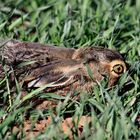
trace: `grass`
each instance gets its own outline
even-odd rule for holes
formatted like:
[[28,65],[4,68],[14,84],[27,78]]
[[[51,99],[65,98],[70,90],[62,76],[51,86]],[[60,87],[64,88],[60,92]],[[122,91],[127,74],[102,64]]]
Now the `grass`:
[[[29,92],[28,96],[21,101],[20,99],[21,91],[18,81],[16,81],[16,85],[17,91],[15,96],[11,95],[11,88],[9,84],[8,73],[5,72],[5,78],[0,80],[0,117],[3,121],[0,125],[0,139],[18,139],[19,134],[12,131],[12,125],[17,124],[21,131],[19,140],[25,138],[25,133],[23,129],[23,123],[28,109],[31,108],[31,101],[24,105],[23,101],[31,98],[34,94],[40,98],[46,98],[47,100],[56,99],[64,99],[64,104],[59,103],[55,110],[55,115],[51,109],[47,109],[45,113],[41,110],[33,110],[29,112],[29,117],[34,123],[40,116],[43,118],[50,114],[54,121],[49,126],[44,133],[40,133],[37,137],[33,137],[33,139],[68,139],[68,137],[61,132],[61,124],[60,120],[68,113],[73,113],[73,118],[77,116],[80,118],[83,114],[92,116],[92,121],[91,125],[86,124],[83,129],[83,135],[80,139],[94,139],[99,140],[110,139],[117,140],[140,139],[140,121],[138,121],[137,116],[140,115],[140,38],[140,0],[129,0],[125,1],[119,0],[75,0],[71,1],[63,0],[52,0],[48,1],[34,0],[30,1],[20,0],[19,1],[13,0],[6,0],[4,1],[0,0],[0,39],[14,38],[20,40],[38,42],[46,44],[54,44],[60,46],[78,48],[87,45],[101,45],[105,47],[115,49],[123,53],[126,60],[131,66],[128,73],[124,74],[114,89],[109,91],[105,85],[104,81],[95,87],[91,95],[85,92],[81,93],[79,101],[72,100],[70,96],[63,97],[52,94],[41,94],[41,89],[34,90]],[[75,124],[73,136],[74,139],[78,139],[77,132],[77,125]],[[133,85],[131,88],[128,84]]]

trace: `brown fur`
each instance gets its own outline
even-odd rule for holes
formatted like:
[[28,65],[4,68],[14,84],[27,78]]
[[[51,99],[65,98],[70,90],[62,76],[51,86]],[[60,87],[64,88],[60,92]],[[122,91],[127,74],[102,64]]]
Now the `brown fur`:
[[[80,85],[86,85],[86,83],[93,83],[100,82],[106,74],[109,78],[109,86],[113,86],[121,75],[123,73],[126,71],[126,66],[124,61],[122,57],[119,52],[105,48],[101,47],[94,47],[88,46],[84,48],[75,49],[69,48],[60,47],[45,45],[39,43],[23,42],[11,40],[6,44],[1,49],[2,58],[8,66],[14,67],[16,75],[20,78],[22,73],[23,77],[21,78],[26,84],[27,82],[28,87],[40,87],[44,85],[52,83],[54,85],[53,88],[56,87],[64,87],[76,82],[82,88],[84,87]],[[113,71],[113,67],[116,65],[123,65],[123,70],[121,74],[118,74]],[[26,62],[27,61],[35,61],[35,63],[20,68],[16,65],[22,62]],[[93,76],[93,78],[89,76],[87,68],[88,64]],[[24,75],[25,71],[27,73]]]

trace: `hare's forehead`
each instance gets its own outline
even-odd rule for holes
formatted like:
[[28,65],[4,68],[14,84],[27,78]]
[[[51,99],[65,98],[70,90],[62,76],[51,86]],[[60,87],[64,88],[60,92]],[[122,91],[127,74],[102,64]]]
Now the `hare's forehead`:
[[105,49],[101,50],[94,50],[89,53],[95,56],[95,54],[97,58],[101,61],[109,61],[110,62],[114,60],[122,60],[123,62],[123,56],[122,58],[121,54],[116,51],[108,50],[109,49]]

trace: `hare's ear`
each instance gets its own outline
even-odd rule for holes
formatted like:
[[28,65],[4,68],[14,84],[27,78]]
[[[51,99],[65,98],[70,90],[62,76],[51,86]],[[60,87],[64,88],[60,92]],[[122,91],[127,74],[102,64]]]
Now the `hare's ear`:
[[28,85],[28,88],[35,87],[39,87],[54,88],[52,89],[59,87],[59,88],[62,87],[66,86],[73,82],[73,76],[68,76],[68,77],[65,75],[61,74],[61,75],[52,76],[52,75],[48,77],[47,75],[41,76],[37,78],[36,78],[33,80],[29,81],[27,85]]
[[46,65],[38,67],[38,68],[31,70],[29,74],[24,80],[26,84],[29,87],[41,87],[45,85],[46,86],[48,85],[52,87],[65,86],[73,82],[74,81],[74,77],[78,72],[79,74],[79,69],[81,65],[77,61],[73,60],[57,60],[46,64]]
[[28,88],[37,87],[41,87],[46,86],[46,88],[49,87],[49,88],[52,87],[61,87],[65,86],[69,83],[71,83],[73,76],[67,75],[69,74],[61,71],[59,72],[55,72],[55,68],[54,70],[52,66],[52,71],[49,66],[46,66],[46,67],[42,69],[42,67],[41,67],[34,71],[34,69],[30,75],[24,78],[24,82],[27,86]]

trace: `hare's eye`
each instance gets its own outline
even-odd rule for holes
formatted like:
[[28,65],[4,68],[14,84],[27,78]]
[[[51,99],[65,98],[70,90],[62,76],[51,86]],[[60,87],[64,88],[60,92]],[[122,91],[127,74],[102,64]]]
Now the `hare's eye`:
[[124,71],[124,67],[120,64],[115,65],[113,66],[113,70],[111,71],[113,71],[117,74],[122,74]]

